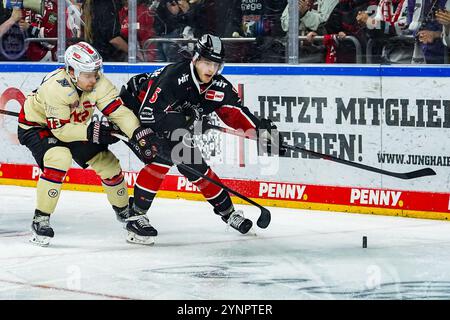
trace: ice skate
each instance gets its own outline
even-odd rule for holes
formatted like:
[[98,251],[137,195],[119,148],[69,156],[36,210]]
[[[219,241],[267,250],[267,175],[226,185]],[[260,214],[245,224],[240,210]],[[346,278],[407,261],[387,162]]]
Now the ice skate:
[[238,211],[233,211],[231,214],[225,215],[221,217],[223,221],[236,230],[243,234],[247,234],[252,227],[253,224],[251,220],[244,217],[242,210],[236,210]]
[[124,208],[119,208],[115,206],[113,206],[113,209],[116,215],[117,222],[118,221],[122,223],[126,223],[128,218],[129,218],[129,206],[123,207]]
[[156,229],[149,223],[149,220],[145,213],[137,213],[134,207],[130,205],[130,216],[127,220],[126,228],[128,232],[127,239],[128,242],[133,243],[146,245],[150,245],[154,244],[154,237],[156,237],[158,233]]
[[50,244],[50,240],[54,237],[54,232],[49,223],[50,215],[42,213],[38,210],[36,210],[31,227],[32,235],[30,242],[40,246],[47,246]]

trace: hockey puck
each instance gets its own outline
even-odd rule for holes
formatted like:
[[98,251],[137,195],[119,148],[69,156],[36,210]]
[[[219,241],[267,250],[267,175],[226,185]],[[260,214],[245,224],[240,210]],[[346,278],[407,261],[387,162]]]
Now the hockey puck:
[[362,241],[362,246],[363,248],[367,248],[367,237],[365,236],[363,236]]

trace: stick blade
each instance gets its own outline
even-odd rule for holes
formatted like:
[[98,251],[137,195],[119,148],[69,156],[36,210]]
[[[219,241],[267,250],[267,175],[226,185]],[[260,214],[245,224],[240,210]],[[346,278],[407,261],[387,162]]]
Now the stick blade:
[[270,223],[271,219],[271,214],[269,210],[263,207],[262,206],[260,216],[257,221],[257,223],[258,227],[263,228],[267,228]]
[[436,175],[436,172],[431,168],[426,168],[406,173],[401,176],[405,179],[413,179],[426,176],[431,176]]

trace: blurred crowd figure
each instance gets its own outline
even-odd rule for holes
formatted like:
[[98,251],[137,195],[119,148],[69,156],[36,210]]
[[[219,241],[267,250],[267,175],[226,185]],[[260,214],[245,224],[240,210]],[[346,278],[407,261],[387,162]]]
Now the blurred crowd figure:
[[[0,7],[0,37],[0,60],[8,60],[49,61],[56,61],[56,41],[58,28],[57,21],[58,5],[56,0],[48,0],[40,1],[36,0],[36,6],[39,10],[27,8],[4,8],[2,0]],[[72,44],[70,40],[79,36],[74,29],[66,27],[66,38],[69,40],[68,45]]]
[[[406,63],[444,64],[448,62],[448,47],[450,43],[450,0],[297,0],[299,13],[299,63],[354,63],[358,61],[387,64]],[[194,41],[200,34],[211,33],[225,39],[226,62],[247,63],[285,63],[290,20],[288,0],[137,0],[137,62],[175,62],[190,57]],[[105,61],[128,62],[128,0],[65,0],[67,7],[65,19],[67,46],[83,39],[97,48]],[[35,0],[43,3],[42,10],[26,8],[5,8],[0,0],[0,60],[55,61],[58,13],[56,0]],[[355,38],[361,45],[361,57],[356,57]]]

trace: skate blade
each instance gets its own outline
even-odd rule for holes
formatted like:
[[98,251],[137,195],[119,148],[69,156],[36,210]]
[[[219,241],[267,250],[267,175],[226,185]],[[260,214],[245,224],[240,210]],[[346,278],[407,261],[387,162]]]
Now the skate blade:
[[34,234],[33,234],[31,238],[29,240],[31,243],[42,247],[48,247],[50,243],[51,237],[45,236],[41,236]]
[[154,237],[152,236],[141,236],[134,234],[136,233],[128,232],[127,238],[127,242],[135,244],[146,245],[154,245]]

